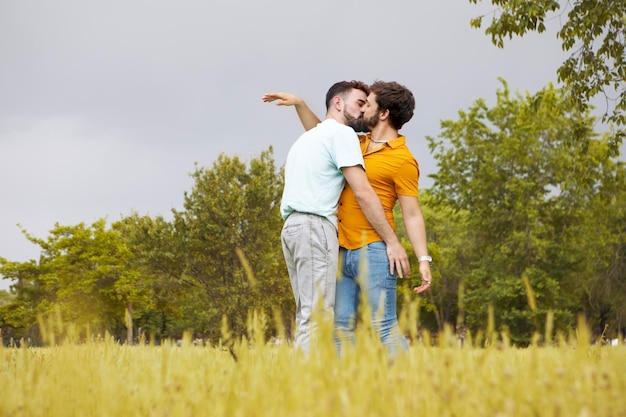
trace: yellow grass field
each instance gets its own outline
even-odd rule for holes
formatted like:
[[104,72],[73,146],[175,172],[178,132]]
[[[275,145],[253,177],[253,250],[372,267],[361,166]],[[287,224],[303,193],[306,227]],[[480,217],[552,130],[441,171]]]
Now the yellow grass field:
[[[386,416],[499,416],[548,416],[575,417],[626,416],[626,346],[595,347],[588,343],[588,334],[579,334],[544,347],[533,346],[523,349],[507,346],[506,339],[499,336],[490,343],[480,342],[481,347],[472,347],[469,339],[462,348],[450,332],[440,336],[436,343],[426,335],[413,344],[409,352],[390,361],[376,339],[367,330],[357,333],[357,348],[347,348],[344,356],[338,358],[332,343],[319,343],[309,357],[296,353],[291,346],[265,343],[258,319],[251,327],[249,338],[215,346],[194,346],[188,334],[181,344],[168,342],[161,345],[126,346],[109,339],[84,343],[65,343],[43,348],[0,348],[0,416],[70,417],[75,416],[151,416],[176,417],[207,416],[275,417],[290,416],[342,416],[349,417]],[[328,341],[330,331],[322,329],[321,337]]]

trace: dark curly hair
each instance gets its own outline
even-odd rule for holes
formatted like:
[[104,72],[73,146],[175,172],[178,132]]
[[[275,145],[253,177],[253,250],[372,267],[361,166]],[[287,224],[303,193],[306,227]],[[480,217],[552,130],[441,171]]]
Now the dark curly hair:
[[351,80],[353,81],[344,81],[338,82],[331,86],[326,95],[326,109],[329,109],[332,102],[333,97],[338,96],[345,98],[345,95],[353,89],[357,89],[363,91],[367,95],[369,95],[370,90],[367,84],[360,81]]
[[376,95],[376,101],[380,111],[389,110],[389,118],[390,122],[394,128],[399,130],[407,122],[413,117],[415,106],[415,100],[411,91],[404,86],[396,82],[390,82],[376,81],[370,87],[370,91]]

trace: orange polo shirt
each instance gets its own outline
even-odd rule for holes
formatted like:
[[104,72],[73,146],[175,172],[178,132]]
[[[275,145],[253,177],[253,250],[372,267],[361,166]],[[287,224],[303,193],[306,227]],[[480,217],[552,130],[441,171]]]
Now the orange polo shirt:
[[[405,144],[405,137],[401,136],[384,144],[380,147],[370,152],[366,152],[370,142],[369,135],[359,136],[361,149],[364,156],[365,169],[368,179],[382,203],[387,218],[394,231],[395,227],[393,211],[398,195],[418,196],[419,165]],[[347,182],[340,198],[338,210],[338,225],[339,245],[344,248],[353,250],[360,248],[370,243],[382,240],[364,215],[350,186]]]

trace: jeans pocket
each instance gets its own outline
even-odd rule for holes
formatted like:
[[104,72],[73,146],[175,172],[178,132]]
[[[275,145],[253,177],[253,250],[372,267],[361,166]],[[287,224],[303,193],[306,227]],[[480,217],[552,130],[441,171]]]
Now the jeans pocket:
[[294,236],[298,234],[302,231],[304,225],[300,224],[291,224],[289,225],[285,225],[283,228],[283,233],[288,236]]

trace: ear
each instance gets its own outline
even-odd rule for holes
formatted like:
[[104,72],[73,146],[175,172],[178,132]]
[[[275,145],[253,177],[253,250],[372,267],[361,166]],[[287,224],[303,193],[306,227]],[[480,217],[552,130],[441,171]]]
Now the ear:
[[380,112],[379,113],[379,119],[385,121],[383,120],[388,120],[389,118],[390,113],[388,109],[385,110]]
[[335,108],[338,112],[341,112],[344,106],[344,103],[341,97],[340,96],[337,96],[333,97],[333,104]]

